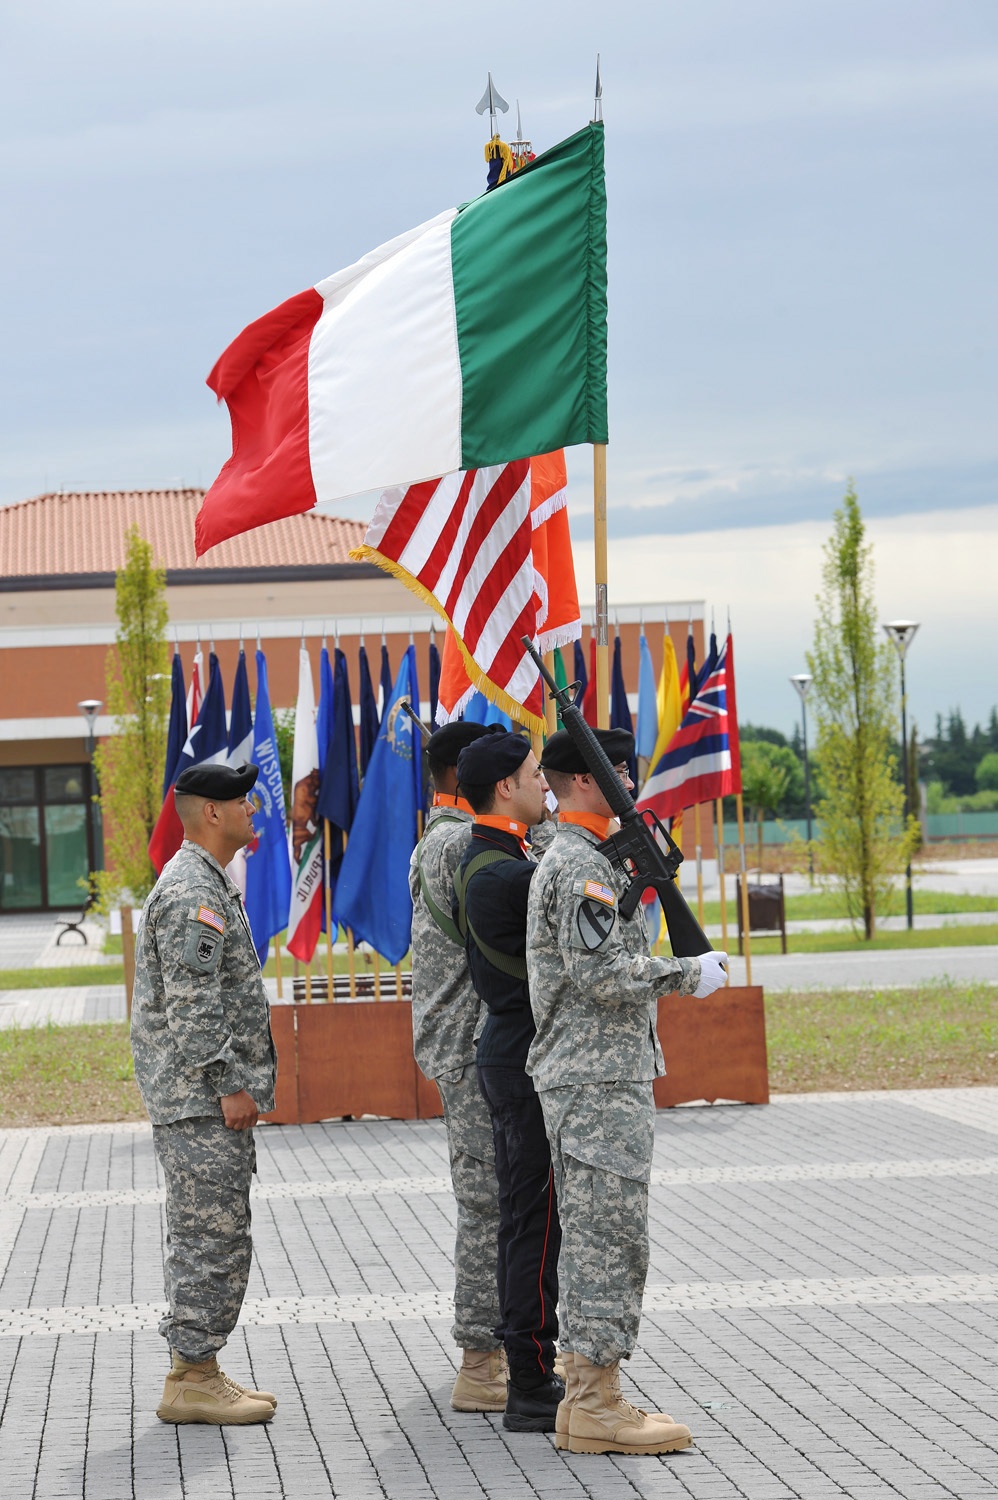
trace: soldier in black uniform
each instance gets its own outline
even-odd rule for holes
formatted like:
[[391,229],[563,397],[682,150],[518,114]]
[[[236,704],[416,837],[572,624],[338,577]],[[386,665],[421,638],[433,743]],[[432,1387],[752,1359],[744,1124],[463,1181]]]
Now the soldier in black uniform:
[[472,835],[455,879],[455,921],[466,934],[468,962],[475,989],[489,1010],[477,1047],[478,1079],[492,1119],[499,1202],[497,1273],[502,1336],[510,1372],[503,1426],[512,1431],[552,1431],[565,1386],[554,1370],[558,1291],[557,1266],[561,1238],[548,1142],[541,1107],[524,1066],[535,1029],[527,989],[525,953],[527,893],[535,867],[526,843],[528,829],[542,819],[546,784],[527,740],[496,726],[459,754],[458,775],[463,792],[476,814]]

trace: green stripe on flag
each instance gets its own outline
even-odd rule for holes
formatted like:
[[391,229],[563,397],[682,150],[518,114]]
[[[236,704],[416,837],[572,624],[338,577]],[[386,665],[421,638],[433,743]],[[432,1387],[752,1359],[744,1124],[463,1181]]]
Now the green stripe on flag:
[[505,184],[462,207],[451,227],[451,253],[462,383],[462,468],[471,469],[545,453],[566,445],[607,442],[606,362],[607,358],[606,206],[603,125],[592,124],[542,155]]

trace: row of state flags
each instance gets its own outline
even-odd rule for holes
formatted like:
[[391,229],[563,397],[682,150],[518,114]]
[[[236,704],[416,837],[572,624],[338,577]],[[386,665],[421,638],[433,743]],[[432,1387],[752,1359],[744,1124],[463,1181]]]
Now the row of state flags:
[[[286,808],[264,651],[257,648],[255,712],[251,708],[246,652],[240,649],[233,686],[231,714],[227,716],[221,666],[213,650],[209,656],[207,687],[201,692],[205,664],[199,647],[186,689],[179,649],[174,654],[162,808],[149,843],[149,855],[158,874],[181,845],[183,834],[172,791],[182,771],[195,764],[257,764],[255,839],[228,869],[240,889],[260,960],[265,963],[271,939],[286,929],[289,952],[306,963],[311,959],[323,924],[326,888],[336,891],[335,919],[388,957],[401,940],[397,922],[384,924],[385,910],[371,893],[394,893],[396,850],[408,863],[422,801],[422,768],[410,721],[398,707],[403,696],[418,702],[414,649],[407,649],[397,680],[392,679],[387,647],[382,645],[379,683],[383,710],[379,710],[366,648],[360,646],[359,736],[355,725],[347,662],[338,646],[331,656],[324,643],[320,654],[320,697],[316,707],[309,652],[302,646],[295,722],[291,807]],[[368,808],[391,796],[392,820],[386,836],[366,809],[347,848],[359,807],[361,784],[369,793]],[[408,761],[411,795],[406,799],[385,768],[389,753]],[[409,946],[407,931],[398,959]],[[390,898],[387,908],[395,911],[399,902]]]
[[[425,803],[420,738],[402,705],[403,698],[420,714],[415,648],[410,644],[393,681],[387,647],[382,644],[379,709],[366,649],[360,646],[357,733],[346,653],[322,646],[319,662],[319,698],[316,704],[310,654],[303,644],[300,650],[290,807],[285,806],[264,651],[257,649],[255,711],[251,704],[246,652],[240,649],[227,721],[221,666],[212,650],[203,694],[204,662],[199,648],[186,689],[179,651],[174,652],[163,807],[148,849],[157,873],[182,843],[172,789],[184,768],[202,763],[257,764],[255,839],[229,869],[241,891],[261,963],[266,961],[270,940],[287,928],[287,949],[305,964],[311,960],[329,909],[334,929],[342,926],[394,964],[409,948],[411,910],[407,874]],[[611,724],[636,732],[636,755],[649,770],[636,801],[663,819],[678,819],[684,808],[741,791],[732,637],[719,648],[712,633],[706,662],[697,672],[691,631],[681,669],[666,628],[661,673],[655,682],[650,648],[643,629],[639,641],[638,715],[633,725],[625,684],[620,634],[615,637],[611,678]],[[579,698],[589,722],[597,722],[592,641],[588,669],[581,641],[575,639],[572,663]],[[451,716],[441,690],[448,661],[430,642],[431,724]],[[499,706],[473,690],[462,692],[463,716],[483,722],[512,723]],[[555,677],[568,680],[561,647],[555,649]]]

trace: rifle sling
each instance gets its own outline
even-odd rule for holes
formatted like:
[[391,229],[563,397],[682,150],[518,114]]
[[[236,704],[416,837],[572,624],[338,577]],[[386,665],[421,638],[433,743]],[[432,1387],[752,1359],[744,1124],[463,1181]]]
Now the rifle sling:
[[482,956],[501,973],[518,980],[527,980],[526,958],[501,952],[483,941],[468,919],[466,909],[467,888],[473,875],[483,868],[505,861],[515,861],[515,856],[493,848],[475,855],[455,878],[455,889],[458,899],[458,929],[471,937]]

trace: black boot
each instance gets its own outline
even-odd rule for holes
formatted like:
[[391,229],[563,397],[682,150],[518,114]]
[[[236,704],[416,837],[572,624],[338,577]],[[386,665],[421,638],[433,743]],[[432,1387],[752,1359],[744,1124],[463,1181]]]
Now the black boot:
[[506,1409],[503,1418],[503,1427],[513,1432],[555,1432],[557,1409],[565,1394],[564,1382],[552,1374],[538,1384],[528,1388],[518,1384],[511,1374],[507,1391]]

